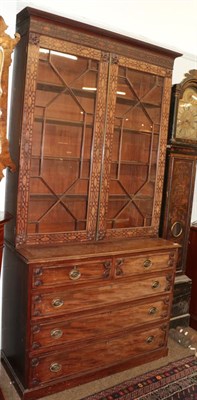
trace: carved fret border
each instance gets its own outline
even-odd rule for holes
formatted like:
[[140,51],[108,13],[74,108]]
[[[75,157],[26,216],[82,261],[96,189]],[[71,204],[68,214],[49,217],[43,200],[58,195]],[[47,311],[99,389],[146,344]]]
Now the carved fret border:
[[99,202],[98,223],[98,229],[97,236],[98,234],[98,239],[102,239],[105,235],[106,227],[106,220],[108,200],[110,180],[110,174],[112,154],[112,145],[114,129],[114,120],[116,101],[117,80],[118,76],[118,67],[117,60],[112,59],[112,63],[110,66],[110,78],[108,90],[110,94],[107,109],[106,121],[107,121],[106,127],[104,148],[105,150],[103,162],[102,167],[103,169],[102,174],[102,178],[100,194]]
[[34,245],[49,244],[59,243],[74,242],[81,242],[86,241],[88,240],[86,231],[81,231],[77,232],[72,233],[74,234],[68,233],[57,233],[49,234],[51,233],[41,234],[34,234],[28,235],[25,241],[26,244]]
[[99,81],[97,93],[96,113],[96,117],[94,129],[94,139],[92,152],[93,156],[91,170],[91,177],[89,190],[88,219],[88,236],[95,239],[98,210],[99,204],[98,205],[99,198],[100,184],[101,170],[103,150],[104,140],[104,136],[106,113],[107,80],[109,64],[107,55],[104,52],[102,59],[100,63],[99,76]]
[[39,35],[30,34],[30,41],[28,49],[28,55],[26,75],[26,82],[24,98],[24,103],[23,116],[21,135],[21,144],[20,167],[19,175],[18,194],[17,213],[18,219],[16,235],[16,244],[17,246],[21,244],[25,241],[27,228],[28,209],[29,195],[30,177],[29,175],[31,159],[32,139],[32,133],[34,110],[35,104],[36,82],[36,78],[38,65],[39,55]]
[[163,189],[164,179],[164,175],[166,159],[167,137],[168,133],[169,111],[170,104],[171,84],[171,78],[166,77],[164,82],[162,105],[161,115],[160,134],[158,160],[156,180],[155,191],[155,199],[153,207],[154,212],[153,213],[152,222],[153,226],[159,226],[160,220],[161,208]]
[[123,65],[128,68],[132,68],[137,70],[138,71],[154,74],[158,76],[160,76],[167,77],[165,76],[171,77],[172,75],[172,71],[169,69],[167,69],[157,65],[155,65],[152,63],[153,61],[149,63],[145,62],[141,62],[141,61],[130,58],[119,56],[119,64],[122,65]]
[[152,237],[158,237],[158,228],[156,227],[137,227],[135,228],[130,229],[132,228],[113,229],[107,230],[106,235],[106,239],[119,239],[133,238]]
[[96,49],[84,46],[80,44],[76,44],[65,41],[58,39],[53,38],[44,36],[40,36],[40,47],[45,47],[48,49],[53,49],[57,51],[70,53],[76,55],[78,55],[82,57],[86,57],[91,59],[98,60],[101,58],[101,51]]
[[[133,44],[133,38],[126,38],[131,43],[126,44],[123,37],[122,41],[111,38],[109,32],[109,41],[107,36],[105,37],[102,33],[93,35],[81,30],[81,31],[76,30],[66,25],[54,24],[52,20],[50,24],[50,22],[44,21],[45,32],[47,32],[47,35],[53,37],[55,28],[55,36],[60,39],[75,43],[76,43],[97,49],[98,47],[104,51],[115,53],[119,54],[119,55],[123,54],[128,57],[131,57],[137,60],[153,64],[153,63],[166,68],[172,69],[173,65],[173,61],[174,57],[163,53],[161,49],[154,49],[150,52],[148,44],[142,48],[136,45],[135,39]],[[43,21],[32,18],[31,21],[31,29],[43,35]],[[77,27],[77,21],[76,24]],[[140,40],[139,43],[140,46]]]

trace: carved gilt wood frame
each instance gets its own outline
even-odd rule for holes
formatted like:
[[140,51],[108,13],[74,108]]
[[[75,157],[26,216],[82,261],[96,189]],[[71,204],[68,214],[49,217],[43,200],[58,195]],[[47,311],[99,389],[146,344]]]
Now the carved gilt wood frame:
[[13,40],[9,35],[5,33],[7,26],[4,20],[0,15],[0,181],[3,176],[3,169],[7,167],[11,167],[11,170],[15,170],[15,166],[10,156],[9,151],[9,144],[6,136],[7,132],[7,112],[8,90],[8,81],[9,67],[11,63],[11,55],[14,48],[20,39],[20,35],[16,33]]

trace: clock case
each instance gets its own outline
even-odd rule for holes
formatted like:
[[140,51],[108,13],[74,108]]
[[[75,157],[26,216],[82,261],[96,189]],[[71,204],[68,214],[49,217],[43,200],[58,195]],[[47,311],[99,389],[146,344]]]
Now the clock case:
[[176,131],[178,108],[179,102],[187,88],[197,88],[197,70],[190,70],[179,84],[175,84],[172,88],[170,111],[169,129],[164,187],[163,194],[162,213],[160,229],[160,233],[162,237],[171,241],[177,243],[181,246],[178,251],[178,258],[175,282],[175,286],[172,310],[171,319],[171,326],[175,327],[180,325],[188,327],[190,318],[189,309],[191,294],[191,289],[192,281],[186,275],[186,263],[189,237],[194,190],[196,174],[197,148],[197,141],[193,140],[176,138]]
[[171,104],[170,109],[169,132],[169,144],[186,145],[188,144],[189,148],[195,146],[197,146],[197,137],[195,141],[195,139],[184,138],[176,137],[177,124],[177,120],[179,107],[180,102],[183,97],[185,92],[188,88],[196,90],[196,96],[197,94],[197,70],[190,70],[189,72],[185,74],[185,78],[181,81],[181,83],[173,85],[172,90]]

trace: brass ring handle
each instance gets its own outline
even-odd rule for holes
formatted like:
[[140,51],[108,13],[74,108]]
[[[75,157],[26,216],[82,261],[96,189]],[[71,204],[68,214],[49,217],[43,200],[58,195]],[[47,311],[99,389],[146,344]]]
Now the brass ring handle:
[[154,339],[154,336],[149,336],[148,338],[147,336],[146,343],[152,343]]
[[151,307],[149,310],[149,314],[152,315],[156,314],[158,310],[156,307]]
[[50,366],[50,371],[55,373],[59,372],[62,368],[62,365],[58,363],[52,363]]
[[58,298],[59,299],[53,299],[52,301],[52,305],[54,308],[58,308],[62,306],[64,303],[64,301]]
[[150,268],[152,265],[152,261],[150,259],[146,259],[143,264],[144,268]]
[[159,281],[154,281],[152,284],[152,289],[154,289],[158,288],[160,284]]
[[57,339],[61,338],[63,334],[63,331],[60,329],[55,329],[51,330],[51,334],[50,332],[52,338]]
[[177,238],[181,236],[183,232],[183,226],[182,222],[178,221],[176,221],[172,224],[171,228],[171,232],[173,237]]
[[77,269],[76,265],[69,273],[69,278],[72,280],[78,280],[81,276],[81,272]]

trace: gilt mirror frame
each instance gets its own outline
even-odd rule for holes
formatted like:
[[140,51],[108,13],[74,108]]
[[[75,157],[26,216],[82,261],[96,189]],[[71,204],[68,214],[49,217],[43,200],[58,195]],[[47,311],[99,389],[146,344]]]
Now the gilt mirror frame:
[[9,143],[7,137],[7,115],[8,93],[8,84],[9,68],[11,64],[11,56],[14,49],[20,39],[20,35],[16,33],[13,40],[9,35],[5,33],[8,27],[5,22],[2,16],[0,16],[0,181],[3,176],[3,169],[9,167],[13,171],[15,170],[15,166],[10,156],[9,149]]

